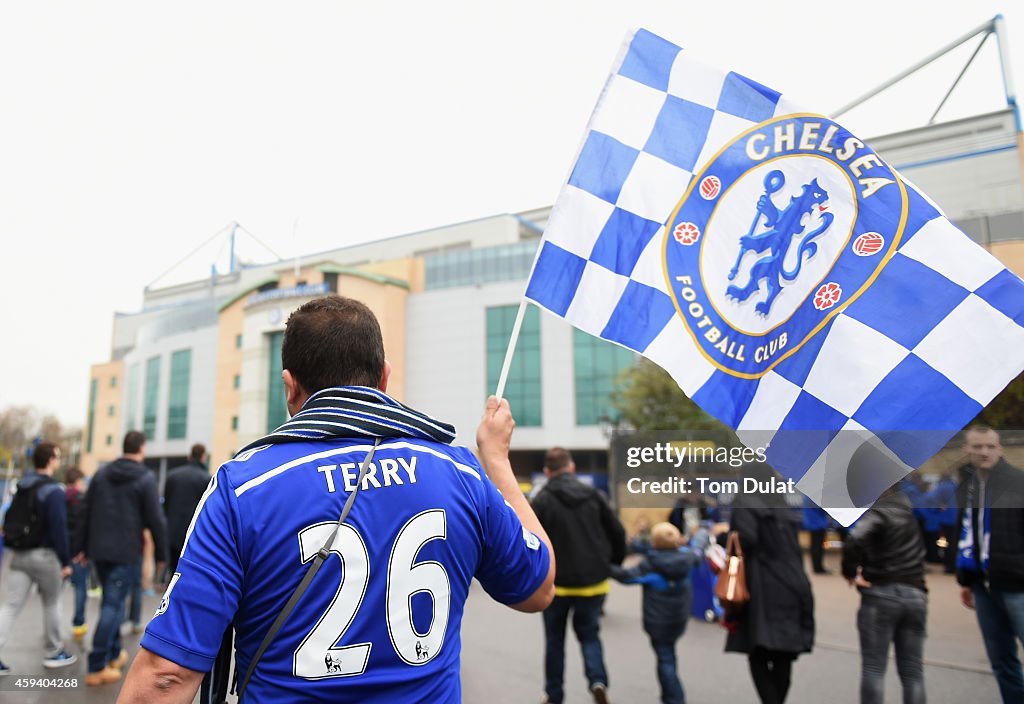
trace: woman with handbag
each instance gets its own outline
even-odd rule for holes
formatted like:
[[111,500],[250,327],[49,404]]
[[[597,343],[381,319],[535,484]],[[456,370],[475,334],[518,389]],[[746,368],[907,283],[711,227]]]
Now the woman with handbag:
[[[799,654],[812,651],[814,635],[813,596],[804,567],[802,553],[798,540],[801,518],[799,512],[789,506],[781,495],[741,494],[734,503],[730,529],[738,534],[740,571],[744,573],[749,598],[744,605],[734,605],[727,613],[725,623],[729,631],[724,650],[747,654],[752,678],[762,704],[782,704],[790,687],[792,663]],[[764,482],[778,475],[765,462],[745,465],[743,475]],[[723,570],[719,579],[727,577],[729,571]]]

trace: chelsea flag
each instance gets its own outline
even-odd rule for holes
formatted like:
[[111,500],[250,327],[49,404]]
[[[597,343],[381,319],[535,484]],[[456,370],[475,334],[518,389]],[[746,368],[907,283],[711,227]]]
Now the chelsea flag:
[[1024,368],[1024,283],[948,221],[937,207],[860,139],[825,116],[804,111],[773,90],[746,77],[701,64],[681,48],[643,29],[629,37],[594,111],[574,167],[554,206],[525,296],[579,328],[640,353],[668,371],[691,399],[735,430],[746,445],[766,448],[768,463],[847,526],[889,486],[933,455]]

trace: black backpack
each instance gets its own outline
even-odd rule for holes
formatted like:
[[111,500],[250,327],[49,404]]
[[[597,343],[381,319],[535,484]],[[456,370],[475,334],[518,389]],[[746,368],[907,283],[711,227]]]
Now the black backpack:
[[42,488],[54,483],[53,478],[45,477],[27,489],[18,488],[4,519],[3,530],[4,536],[3,540],[4,546],[16,549],[28,549],[40,547],[44,538],[45,524],[40,505],[39,494]]

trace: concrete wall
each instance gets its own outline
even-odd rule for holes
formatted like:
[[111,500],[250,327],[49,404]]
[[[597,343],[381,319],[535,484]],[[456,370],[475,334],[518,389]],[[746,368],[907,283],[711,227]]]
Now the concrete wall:
[[123,410],[123,391],[126,384],[124,363],[119,360],[91,366],[90,372],[90,395],[92,383],[96,383],[96,397],[91,409],[93,413],[91,452],[86,450],[91,447],[89,443],[90,426],[87,417],[83,425],[82,448],[79,467],[88,475],[93,474],[100,465],[120,456],[122,435],[121,429]]

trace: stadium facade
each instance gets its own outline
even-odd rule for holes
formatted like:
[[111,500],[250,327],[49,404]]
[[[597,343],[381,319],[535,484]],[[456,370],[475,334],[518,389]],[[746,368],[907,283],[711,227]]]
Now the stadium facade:
[[[381,320],[386,352],[395,369],[388,391],[404,403],[456,425],[459,443],[474,446],[474,432],[486,396],[494,391],[516,312],[549,210],[545,208],[516,214],[504,214],[221,274],[181,285],[146,290],[141,311],[115,314],[110,360],[91,367],[88,414],[83,435],[81,465],[88,474],[119,455],[123,432],[133,428],[146,432],[148,461],[155,470],[182,462],[192,442],[208,445],[214,466],[287,419],[280,377],[280,344],[289,312],[310,299],[332,292],[365,301]],[[1024,169],[1017,114],[1007,110],[871,139],[869,144],[937,203],[955,223],[1019,275],[1024,275]],[[563,320],[529,306],[506,389],[517,419],[513,465],[524,479],[539,470],[544,449],[557,444],[573,449],[581,471],[604,472],[609,442],[600,424],[611,415],[607,397],[619,372],[636,360],[633,353],[570,328]]]

